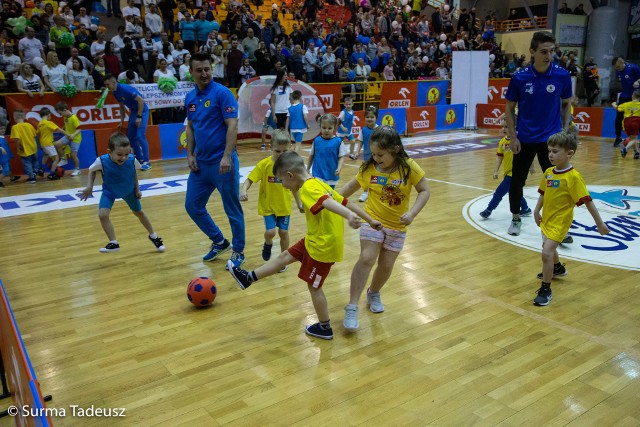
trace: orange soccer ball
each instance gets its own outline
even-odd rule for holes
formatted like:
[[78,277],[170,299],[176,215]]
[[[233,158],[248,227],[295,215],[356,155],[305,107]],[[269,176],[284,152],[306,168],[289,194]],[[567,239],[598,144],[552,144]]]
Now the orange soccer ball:
[[197,277],[190,281],[187,288],[187,297],[191,303],[198,307],[204,307],[212,305],[217,295],[217,288],[214,281],[207,277]]

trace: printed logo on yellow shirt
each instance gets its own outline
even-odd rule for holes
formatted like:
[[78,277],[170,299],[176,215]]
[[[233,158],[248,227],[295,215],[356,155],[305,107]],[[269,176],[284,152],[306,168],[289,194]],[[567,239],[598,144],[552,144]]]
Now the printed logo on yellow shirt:
[[547,180],[547,182],[546,186],[552,188],[559,188],[560,186],[560,180]]
[[283,182],[280,180],[276,178],[278,177],[272,176],[268,176],[267,180],[270,184],[271,183],[281,184]]
[[384,203],[388,203],[390,207],[393,206],[400,205],[403,200],[404,200],[405,196],[397,185],[388,185],[383,187],[381,196],[380,200]]
[[383,186],[387,185],[388,178],[383,176],[371,176],[370,180],[370,184],[378,184]]

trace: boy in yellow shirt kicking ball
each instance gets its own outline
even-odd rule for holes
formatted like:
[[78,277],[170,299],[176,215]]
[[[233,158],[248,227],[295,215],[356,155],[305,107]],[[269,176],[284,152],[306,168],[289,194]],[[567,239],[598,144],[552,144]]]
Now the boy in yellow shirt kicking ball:
[[[550,286],[552,278],[568,275],[566,268],[560,262],[557,248],[563,240],[572,224],[574,207],[584,204],[596,223],[599,233],[603,235],[608,234],[609,230],[601,218],[592,200],[580,173],[574,169],[570,162],[578,146],[576,127],[572,127],[551,136],[548,141],[549,160],[554,166],[544,172],[538,191],[540,195],[534,211],[534,218],[537,225],[541,228],[543,241],[542,254],[543,271],[537,277],[542,280],[541,286],[534,301],[534,305],[543,306],[548,305],[553,297]],[[542,216],[539,212],[543,209]]]

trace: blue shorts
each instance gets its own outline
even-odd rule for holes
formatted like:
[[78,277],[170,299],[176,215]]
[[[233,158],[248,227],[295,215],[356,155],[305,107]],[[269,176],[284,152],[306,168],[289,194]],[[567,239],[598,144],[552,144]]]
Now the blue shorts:
[[285,216],[267,215],[269,216],[264,216],[265,228],[267,230],[273,229],[277,227],[282,230],[288,230],[290,218],[290,216]]
[[304,133],[302,132],[291,132],[292,135],[295,143],[301,143],[303,140]]
[[350,141],[353,141],[355,139],[352,133],[347,134],[337,133],[337,136],[341,138],[346,138]]
[[[129,207],[133,212],[138,212],[142,210],[141,203],[139,199],[135,196],[135,191],[133,191],[123,199]],[[106,208],[107,209],[111,209],[115,201],[115,199],[109,196],[102,192],[99,204],[100,209]]]
[[61,139],[56,142],[61,142],[61,146],[69,145],[72,152],[76,152],[77,153],[79,149],[80,143],[78,142],[70,141],[66,136],[61,138]]

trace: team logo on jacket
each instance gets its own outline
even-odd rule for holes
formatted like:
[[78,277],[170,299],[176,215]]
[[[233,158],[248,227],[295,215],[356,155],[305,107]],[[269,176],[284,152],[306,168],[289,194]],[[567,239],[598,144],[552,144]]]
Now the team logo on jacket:
[[210,100],[206,100],[204,104],[204,107],[207,108],[210,106],[211,102]]
[[549,84],[546,88],[547,92],[552,93],[555,91],[555,86],[553,84]]
[[188,107],[188,111],[191,112],[195,112],[196,110],[196,105],[194,104],[189,104]]

